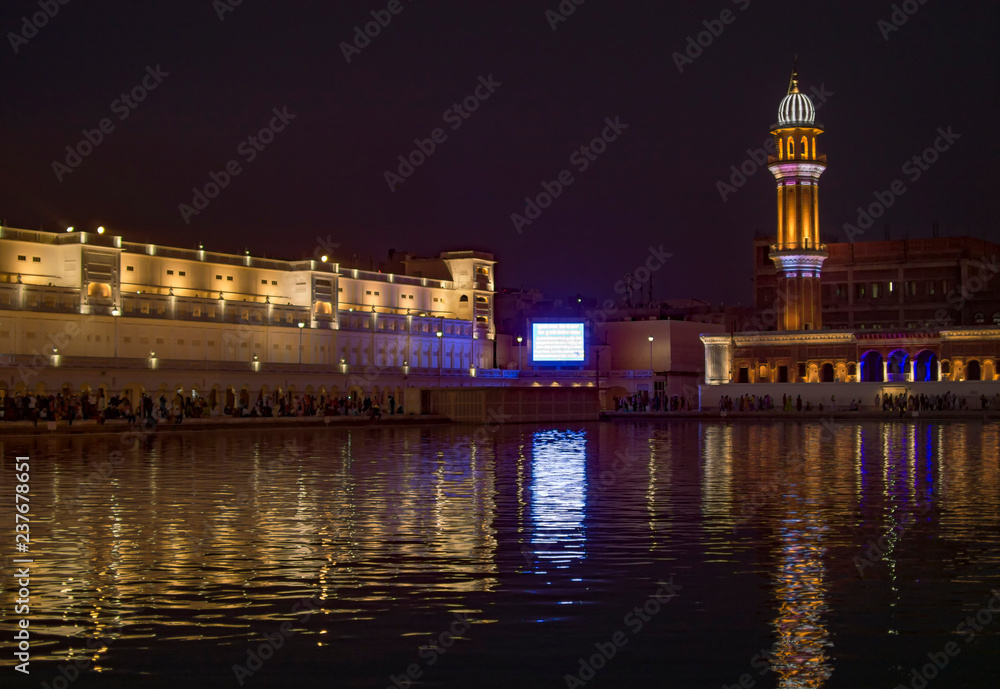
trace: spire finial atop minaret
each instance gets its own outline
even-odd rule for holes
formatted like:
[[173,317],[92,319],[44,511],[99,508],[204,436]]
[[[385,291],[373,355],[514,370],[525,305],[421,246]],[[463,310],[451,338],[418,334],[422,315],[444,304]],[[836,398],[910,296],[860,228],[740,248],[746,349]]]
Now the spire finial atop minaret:
[[798,85],[798,69],[797,65],[798,61],[798,55],[796,54],[794,58],[793,69],[789,85],[788,94],[797,93],[799,92]]

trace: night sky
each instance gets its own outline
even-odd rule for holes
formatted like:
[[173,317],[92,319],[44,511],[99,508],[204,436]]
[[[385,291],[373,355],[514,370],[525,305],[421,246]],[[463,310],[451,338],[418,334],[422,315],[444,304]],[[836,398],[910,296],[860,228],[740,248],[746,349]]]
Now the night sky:
[[[319,237],[340,244],[333,257],[366,265],[384,260],[389,248],[425,255],[472,247],[497,255],[499,287],[536,286],[554,295],[612,296],[614,283],[646,261],[651,245],[673,255],[654,277],[655,295],[749,303],[753,236],[775,228],[774,178],[763,167],[724,201],[718,187],[766,138],[786,90],[794,54],[798,54],[802,91],[826,90],[817,118],[828,130],[819,141],[831,164],[821,181],[821,226],[828,241],[845,241],[844,225],[898,178],[907,189],[861,239],[882,239],[887,221],[894,237],[928,237],[936,219],[943,235],[971,235],[1000,241],[995,206],[998,142],[997,2],[908,1],[912,16],[895,31],[890,2],[722,0],[678,3],[587,0],[557,23],[558,2],[399,1],[399,14],[387,13],[388,0],[320,2],[200,1],[65,2],[42,27],[25,29],[23,17],[40,12],[38,0],[5,0],[0,11],[3,121],[0,127],[0,219],[5,225],[46,230],[107,228],[131,240],[288,258],[313,255]],[[518,234],[510,216],[566,169],[574,180],[540,216]],[[384,175],[441,128],[435,152],[392,191]],[[240,171],[206,208],[185,218],[180,210],[232,160]],[[949,127],[958,137],[916,181],[901,168]],[[355,40],[355,27],[373,21],[372,10],[392,19],[367,46],[345,58],[343,43]],[[110,133],[75,168],[67,164],[68,151],[105,120]],[[592,161],[577,152],[617,118],[627,127]],[[675,60],[707,23],[721,33],[680,71]],[[465,119],[451,108],[475,93],[481,77],[492,90]],[[134,109],[119,99],[156,73],[155,86]],[[272,122],[283,128],[262,151],[247,140]],[[285,124],[275,118],[274,108],[295,116]]]

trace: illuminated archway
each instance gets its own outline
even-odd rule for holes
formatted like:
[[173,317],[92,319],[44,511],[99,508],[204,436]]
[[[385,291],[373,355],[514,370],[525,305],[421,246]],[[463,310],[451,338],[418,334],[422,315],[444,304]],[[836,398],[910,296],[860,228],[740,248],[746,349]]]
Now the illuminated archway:
[[879,352],[873,350],[864,354],[861,358],[860,364],[861,368],[861,378],[862,382],[884,382],[883,357]]

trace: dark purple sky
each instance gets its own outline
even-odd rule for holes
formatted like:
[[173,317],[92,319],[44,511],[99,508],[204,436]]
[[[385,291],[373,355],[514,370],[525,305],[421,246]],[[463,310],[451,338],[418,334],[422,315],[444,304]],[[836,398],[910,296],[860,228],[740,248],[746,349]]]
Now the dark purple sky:
[[[833,92],[818,114],[829,132],[820,140],[831,161],[820,188],[823,235],[843,242],[843,224],[899,178],[908,188],[863,239],[882,239],[887,221],[894,236],[927,237],[936,218],[944,235],[970,234],[1000,241],[994,198],[998,180],[998,4],[927,2],[886,40],[878,23],[893,14],[890,2],[723,0],[681,3],[587,0],[553,31],[545,13],[560,2],[400,1],[403,10],[348,64],[339,45],[389,2],[242,2],[220,22],[217,1],[67,3],[25,43],[23,16],[39,12],[38,0],[5,0],[0,11],[3,121],[0,127],[0,220],[11,226],[48,229],[106,227],[130,239],[176,245],[295,258],[313,253],[318,235],[344,245],[339,255],[383,258],[389,247],[421,254],[475,247],[496,253],[500,286],[536,285],[549,292],[612,296],[614,283],[646,261],[651,245],[674,255],[654,277],[656,296],[749,302],[753,233],[772,232],[776,220],[773,178],[763,169],[724,202],[716,185],[764,141],[786,89],[793,54],[800,54],[801,86]],[[537,220],[517,234],[510,217],[564,169],[575,179]],[[233,159],[242,170],[210,205],[186,224],[179,207]],[[440,126],[448,138],[392,193],[383,175]],[[106,117],[115,129],[60,182],[52,166]],[[616,116],[629,127],[582,173],[570,157]],[[903,163],[933,144],[939,127],[961,135],[916,182],[902,171]],[[672,55],[726,10],[731,21],[681,74]],[[252,162],[244,142],[272,120],[272,108],[285,108],[296,117]],[[447,109],[474,93],[480,75],[501,84],[455,131]],[[169,75],[128,115],[117,99],[158,65]]]

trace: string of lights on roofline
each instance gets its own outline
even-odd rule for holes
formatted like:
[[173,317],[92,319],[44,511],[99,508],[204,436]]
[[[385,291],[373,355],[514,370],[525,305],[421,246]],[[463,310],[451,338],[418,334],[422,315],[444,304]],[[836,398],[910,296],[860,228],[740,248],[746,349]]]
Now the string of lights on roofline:
[[[97,234],[101,235],[105,234],[106,230],[105,226],[99,226],[96,230]],[[323,263],[329,262],[329,256],[325,254],[320,257],[320,261]],[[72,233],[76,231],[76,229],[73,225],[66,228],[66,233]],[[198,249],[202,251],[204,250],[204,244],[199,243]],[[248,248],[244,252],[246,256],[250,256],[250,252]]]

